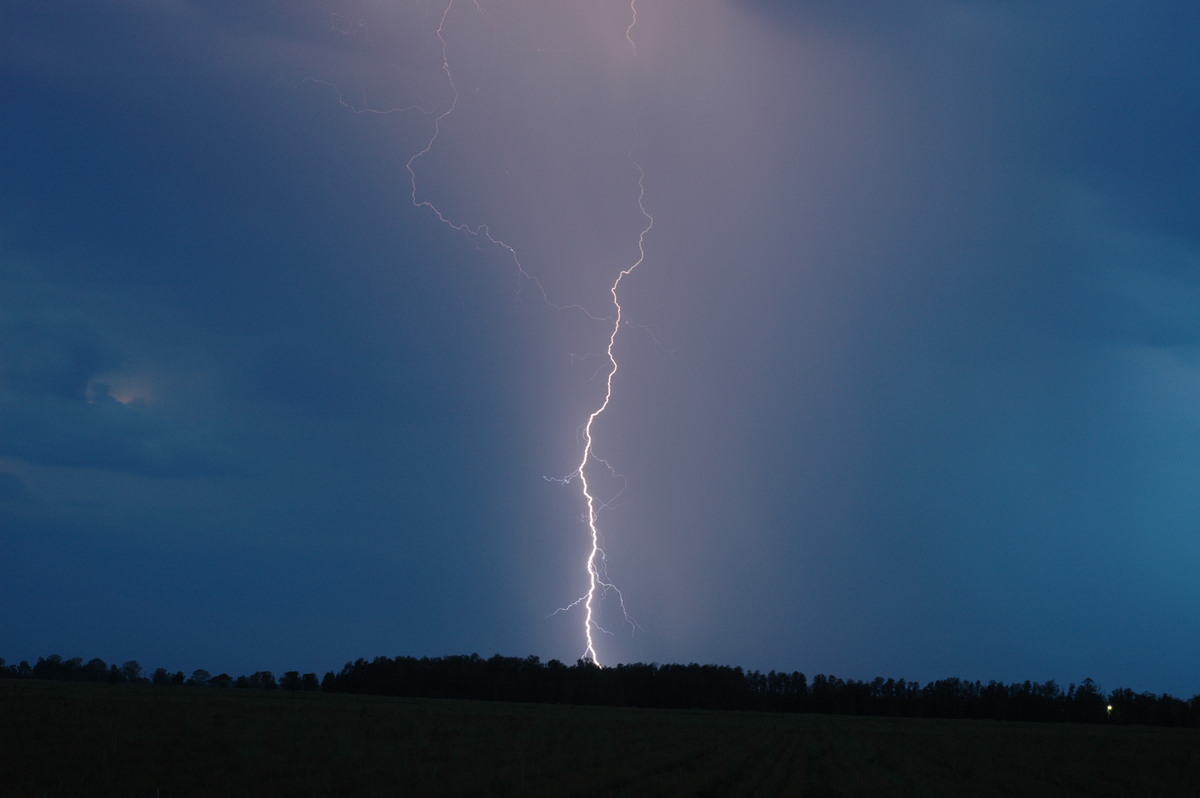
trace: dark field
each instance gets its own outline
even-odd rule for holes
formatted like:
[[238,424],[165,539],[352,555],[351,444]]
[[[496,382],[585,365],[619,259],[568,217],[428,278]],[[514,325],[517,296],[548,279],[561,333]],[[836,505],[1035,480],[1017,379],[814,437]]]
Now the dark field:
[[337,694],[0,680],[0,796],[61,796],[378,795],[651,796],[655,795],[766,796],[1194,796],[1200,793],[1200,731],[1190,729],[657,710],[403,699]]

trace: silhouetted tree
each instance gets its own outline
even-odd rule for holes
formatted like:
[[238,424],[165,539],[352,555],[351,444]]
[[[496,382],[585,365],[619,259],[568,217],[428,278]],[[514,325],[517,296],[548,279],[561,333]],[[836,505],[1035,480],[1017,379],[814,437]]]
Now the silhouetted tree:
[[66,679],[66,671],[61,656],[57,654],[52,654],[45,658],[39,657],[32,670],[34,678],[51,680],[54,679]]
[[107,682],[109,669],[107,664],[104,660],[97,658],[92,658],[81,670],[81,677],[83,681],[98,682]]
[[134,660],[129,660],[122,665],[121,669],[124,682],[132,684],[144,681],[140,664]]
[[249,687],[260,689],[277,689],[277,684],[274,675],[269,671],[262,671],[252,674],[249,678]]
[[1107,719],[1106,702],[1097,684],[1088,676],[1078,687],[1073,684],[1068,692],[1069,708],[1067,714],[1068,719],[1077,722],[1097,722]]

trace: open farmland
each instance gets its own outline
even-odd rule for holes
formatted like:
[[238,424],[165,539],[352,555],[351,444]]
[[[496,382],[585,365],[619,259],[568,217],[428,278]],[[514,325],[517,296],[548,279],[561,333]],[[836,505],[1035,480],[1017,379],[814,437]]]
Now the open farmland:
[[391,698],[337,694],[0,680],[0,795],[47,796],[378,795],[642,796],[646,795],[871,796],[1194,796],[1200,780],[1200,732],[1194,729],[631,709]]

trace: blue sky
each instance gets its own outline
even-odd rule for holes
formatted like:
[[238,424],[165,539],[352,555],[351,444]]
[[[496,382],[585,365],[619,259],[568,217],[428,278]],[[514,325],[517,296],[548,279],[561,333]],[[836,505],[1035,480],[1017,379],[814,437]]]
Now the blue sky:
[[[1200,523],[1200,285],[1197,14],[1192,5],[908,0],[884,4],[640,1],[630,47],[628,6],[590,2],[453,3],[443,29],[457,104],[436,33],[446,2],[175,2],[22,4],[5,12],[0,137],[0,655],[12,661],[57,653],[181,669],[326,671],[358,656],[493,653],[573,660],[584,652],[580,612],[553,613],[586,590],[586,534],[577,479],[581,425],[601,398],[612,278],[638,255],[638,169],[653,222],[640,268],[624,283],[613,402],[595,426],[600,526],[609,571],[638,627],[620,623],[613,600],[601,604],[603,661],[708,662],[859,678],[1057,680],[1197,694]],[[432,150],[414,162],[419,198],[513,246],[533,283],[504,249],[445,225],[414,201],[407,165],[449,109]]]

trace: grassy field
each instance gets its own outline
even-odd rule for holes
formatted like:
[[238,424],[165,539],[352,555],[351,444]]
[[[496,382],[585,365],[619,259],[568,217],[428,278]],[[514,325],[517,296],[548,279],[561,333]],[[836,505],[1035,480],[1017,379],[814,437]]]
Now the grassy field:
[[624,709],[402,699],[324,694],[0,680],[0,796],[140,796],[165,798],[232,795],[349,796],[437,795],[588,796],[1194,796],[1200,793],[1200,731],[1157,728]]

